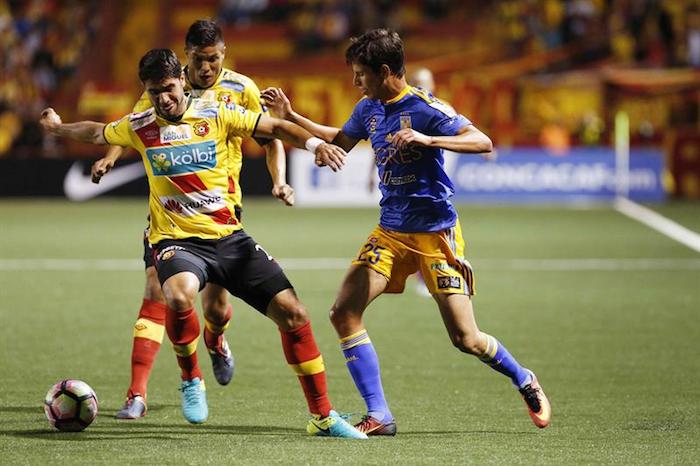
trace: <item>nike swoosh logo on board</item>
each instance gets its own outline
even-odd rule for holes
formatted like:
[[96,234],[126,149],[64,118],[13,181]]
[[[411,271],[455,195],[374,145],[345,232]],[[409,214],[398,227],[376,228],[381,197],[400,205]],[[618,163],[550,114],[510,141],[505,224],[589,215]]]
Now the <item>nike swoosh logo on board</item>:
[[100,183],[96,184],[91,181],[91,174],[83,174],[83,166],[81,162],[75,162],[69,169],[65,176],[63,186],[65,195],[69,200],[76,201],[84,201],[93,198],[117,188],[132,181],[140,178],[145,175],[145,170],[142,162],[136,162],[114,168],[100,179]]

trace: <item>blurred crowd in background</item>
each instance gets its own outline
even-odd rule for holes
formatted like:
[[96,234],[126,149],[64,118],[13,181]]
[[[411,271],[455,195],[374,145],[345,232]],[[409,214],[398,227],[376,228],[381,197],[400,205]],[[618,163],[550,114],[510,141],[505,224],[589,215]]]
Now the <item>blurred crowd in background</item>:
[[[61,97],[73,99],[69,91],[88,75],[82,72],[91,51],[94,57],[99,36],[109,33],[102,26],[108,21],[125,31],[143,4],[151,2],[164,15],[176,15],[178,9],[208,7],[227,32],[239,36],[282,25],[284,38],[292,44],[294,56],[300,60],[325,53],[340,62],[348,37],[375,27],[387,27],[399,31],[420,56],[420,42],[434,44],[442,32],[451,34],[442,47],[423,50],[423,57],[437,56],[469,48],[478,41],[494,63],[507,62],[549,51],[583,47],[593,56],[574,55],[582,61],[557,62],[558,68],[546,67],[538,71],[571,71],[583,66],[621,66],[644,69],[700,69],[700,0],[508,0],[485,2],[474,0],[366,0],[274,0],[164,1],[154,0],[114,2],[91,0],[0,0],[0,156],[31,157],[41,155],[42,136],[36,125],[38,111]],[[588,114],[589,128],[603,127],[602,115]],[[107,4],[122,11],[120,18],[106,18]],[[194,17],[180,21],[180,29],[186,28]],[[126,60],[136,62],[138,57],[131,53]],[[142,26],[133,26],[137,32],[145,31]],[[97,52],[112,56],[111,50]],[[235,60],[236,49],[229,47]],[[545,137],[549,128],[542,127]]]

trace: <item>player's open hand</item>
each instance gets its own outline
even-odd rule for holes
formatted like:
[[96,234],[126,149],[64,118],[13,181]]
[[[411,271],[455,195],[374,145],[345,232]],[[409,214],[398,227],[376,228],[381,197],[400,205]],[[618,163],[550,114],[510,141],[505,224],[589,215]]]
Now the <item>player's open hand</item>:
[[278,118],[285,119],[292,113],[292,109],[290,101],[284,93],[281,88],[275,88],[271,87],[266,89],[261,92],[261,98],[272,114],[274,116]]
[[57,114],[53,108],[50,107],[45,109],[41,112],[41,117],[39,122],[44,129],[50,130],[62,123],[60,116]]
[[273,186],[272,194],[275,198],[279,199],[283,202],[288,206],[294,206],[294,189],[287,184]]
[[327,143],[322,143],[317,148],[315,154],[315,164],[320,167],[327,166],[331,168],[335,172],[341,170],[345,162],[346,152],[341,148],[335,145]]
[[404,149],[410,145],[430,146],[432,139],[431,137],[409,128],[405,128],[395,133],[392,139],[392,144],[400,150]]
[[114,159],[107,157],[105,157],[98,160],[92,165],[91,170],[91,179],[93,183],[98,184],[103,176],[110,171],[113,167],[115,163]]

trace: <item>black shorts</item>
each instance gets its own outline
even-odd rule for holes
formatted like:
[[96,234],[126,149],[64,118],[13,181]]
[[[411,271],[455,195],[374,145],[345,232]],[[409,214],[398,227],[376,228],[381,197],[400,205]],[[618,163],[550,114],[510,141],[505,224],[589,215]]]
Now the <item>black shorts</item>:
[[190,238],[179,240],[164,240],[154,246],[156,267],[161,285],[169,278],[178,273],[186,271],[195,274],[199,280],[201,290],[207,282],[218,284],[265,315],[269,302],[279,292],[293,287],[278,264],[251,236],[240,230],[219,240],[207,240],[196,238]]
[[[148,240],[148,234],[149,230],[148,227],[144,230],[143,241],[143,246],[144,250],[143,257],[145,268],[147,268],[155,266],[154,253],[152,246]],[[236,217],[240,222],[242,219],[242,208],[239,206],[234,206],[234,212]]]

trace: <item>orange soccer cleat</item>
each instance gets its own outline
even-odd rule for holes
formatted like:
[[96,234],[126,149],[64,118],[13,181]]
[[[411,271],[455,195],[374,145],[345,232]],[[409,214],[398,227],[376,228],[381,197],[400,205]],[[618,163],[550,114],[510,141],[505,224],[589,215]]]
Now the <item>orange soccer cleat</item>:
[[395,436],[397,431],[396,424],[392,418],[389,422],[384,423],[379,421],[373,417],[366,415],[362,418],[361,422],[355,425],[356,429],[364,433],[368,436],[377,436],[381,435],[386,436]]
[[549,401],[538,382],[534,373],[530,372],[532,378],[530,383],[519,390],[528,408],[529,414],[535,425],[539,428],[544,428],[549,425],[551,418],[551,406]]

